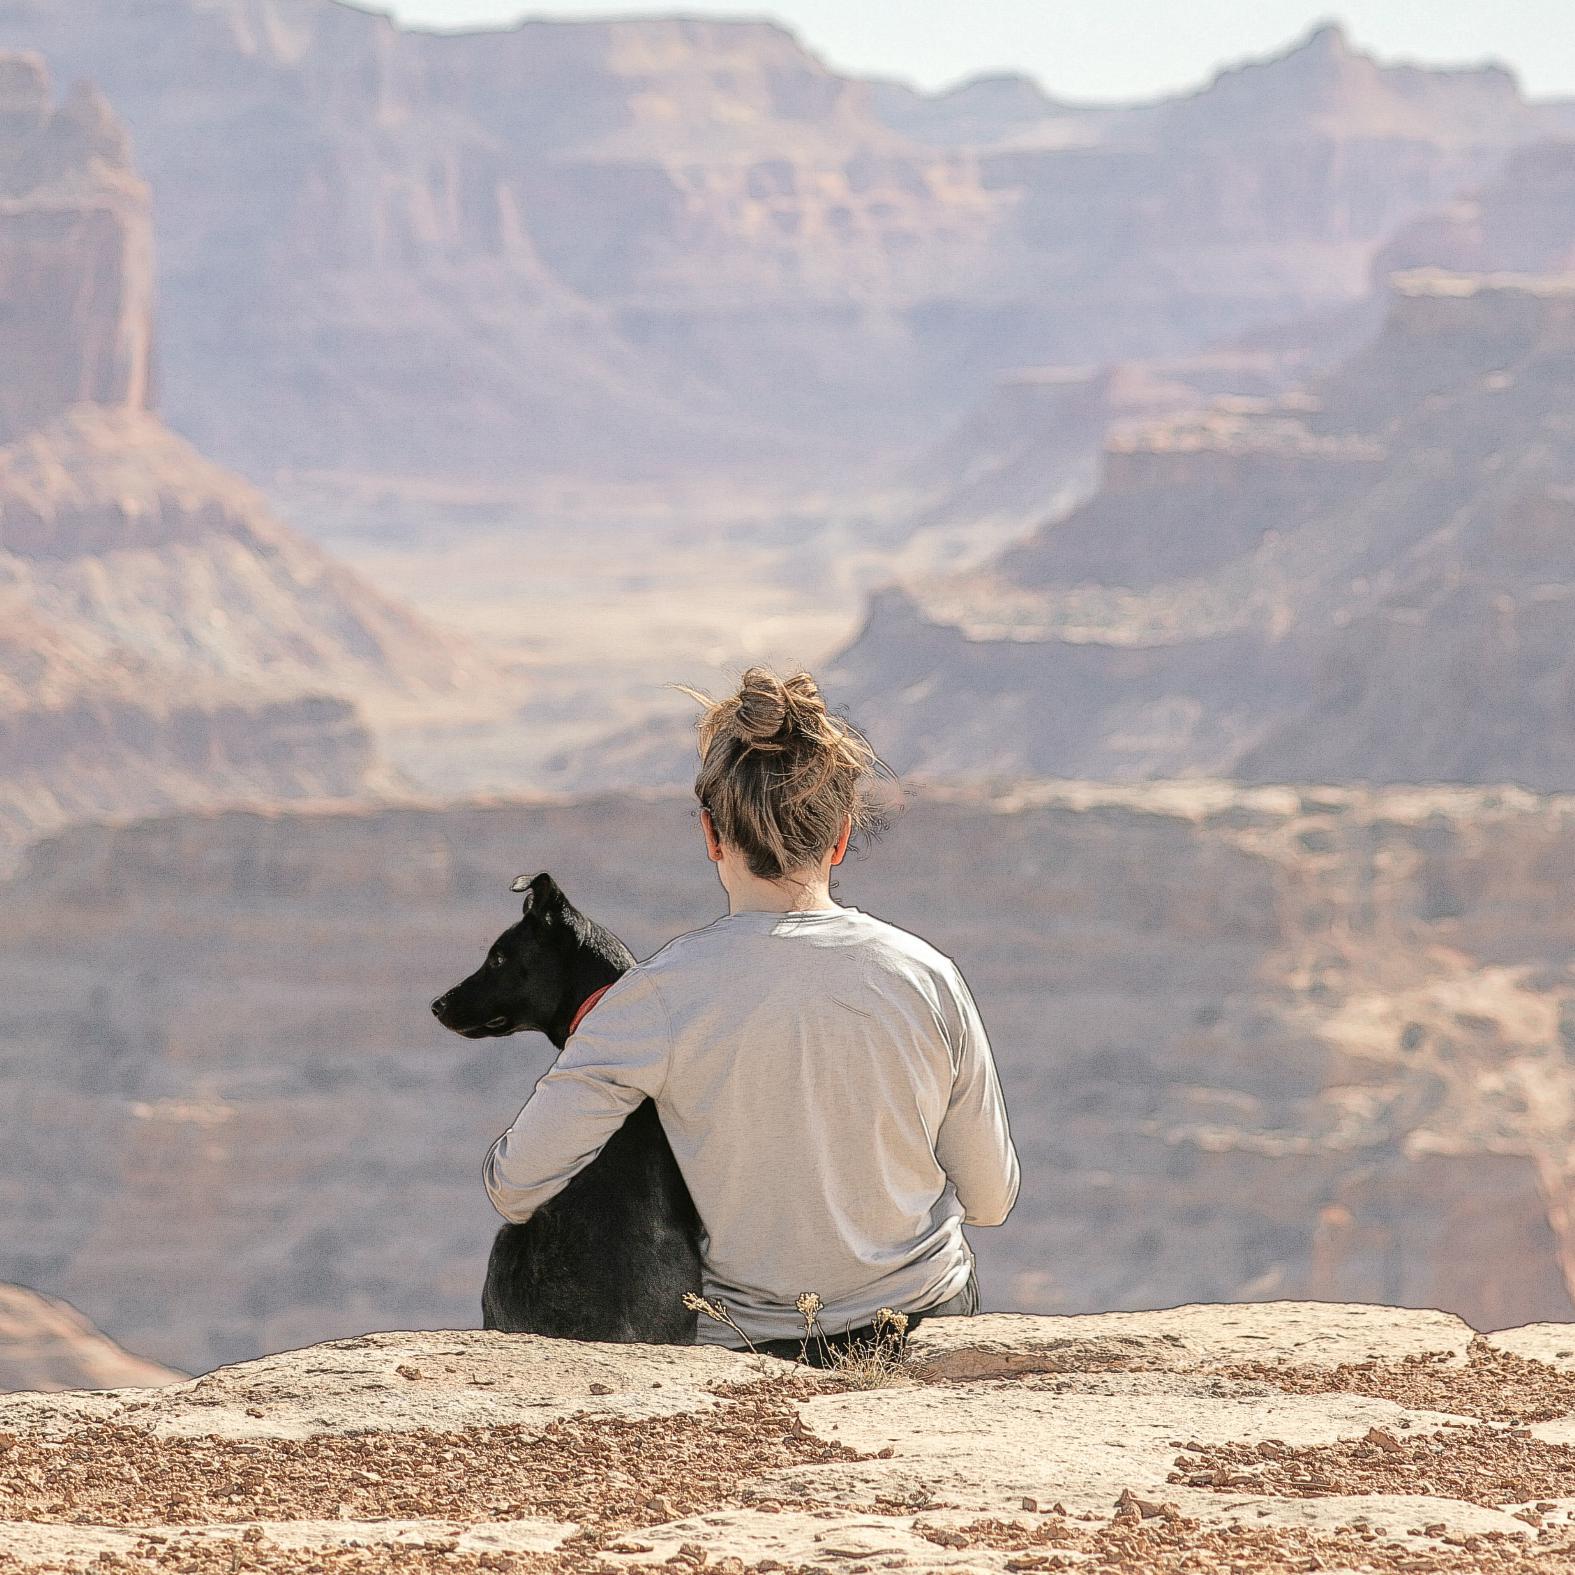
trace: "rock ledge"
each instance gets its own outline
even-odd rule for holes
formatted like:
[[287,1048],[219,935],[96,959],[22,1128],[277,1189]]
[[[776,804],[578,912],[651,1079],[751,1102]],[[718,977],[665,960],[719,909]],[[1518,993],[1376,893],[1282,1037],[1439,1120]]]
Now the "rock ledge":
[[1286,1570],[1527,1571],[1575,1566],[1575,1326],[1542,1325],[1483,1337],[1447,1314],[1376,1307],[1283,1303],[1060,1318],[999,1315],[928,1323],[914,1337],[909,1368],[884,1387],[854,1390],[839,1378],[725,1350],[595,1346],[470,1331],[379,1333],[277,1355],[162,1388],[0,1398],[0,1570],[363,1571],[404,1570],[912,1570]]

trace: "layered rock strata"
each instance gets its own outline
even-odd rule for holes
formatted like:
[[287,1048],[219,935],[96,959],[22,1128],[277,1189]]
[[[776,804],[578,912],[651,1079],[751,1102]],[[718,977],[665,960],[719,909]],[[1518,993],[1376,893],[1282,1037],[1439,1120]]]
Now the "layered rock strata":
[[1275,401],[1235,400],[1111,440],[1098,492],[975,575],[882,593],[855,641],[823,676],[865,721],[897,767],[950,777],[1025,770],[1124,778],[1216,773],[1255,780],[1514,781],[1548,791],[1575,784],[1566,717],[1571,691],[1568,520],[1575,481],[1575,435],[1567,418],[1575,281],[1569,276],[1457,276],[1428,271],[1398,277],[1382,334],[1307,392]]
[[[1575,842],[1570,802],[1502,791],[1247,789],[1207,783],[1112,786],[1026,783],[917,799],[874,850],[839,869],[838,897],[919,931],[957,960],[974,988],[999,1058],[1026,1183],[1007,1226],[975,1234],[987,1306],[1052,1312],[1294,1295],[1445,1307],[1480,1327],[1575,1316],[1568,1209],[1575,953],[1566,888]],[[475,1324],[492,1215],[478,1181],[481,1154],[522,1103],[551,1052],[537,1037],[471,1043],[442,1033],[426,1009],[518,911],[508,882],[543,867],[642,955],[720,911],[689,798],[624,796],[569,802],[306,815],[179,817],[116,829],[83,827],[41,845],[0,900],[0,1037],[8,1096],[0,1122],[0,1203],[13,1224],[0,1251],[0,1275],[66,1297],[132,1348],[187,1370],[369,1326]]]

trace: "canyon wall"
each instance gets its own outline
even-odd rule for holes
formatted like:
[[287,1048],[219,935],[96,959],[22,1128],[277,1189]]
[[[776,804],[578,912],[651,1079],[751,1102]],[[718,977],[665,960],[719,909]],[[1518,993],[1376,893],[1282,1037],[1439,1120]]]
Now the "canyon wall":
[[[1056,1312],[1300,1295],[1445,1307],[1482,1326],[1571,1316],[1575,1247],[1568,1215],[1575,937],[1566,896],[1575,858],[1573,803],[1508,791],[1007,784],[916,799],[881,843],[840,870],[839,898],[916,929],[957,959],[975,990],[1000,1063],[1026,1180],[1009,1224],[975,1234],[987,1306]],[[37,846],[0,901],[0,1043],[6,1087],[0,1194],[12,1226],[0,1248],[0,1275],[64,1297],[133,1349],[189,1369],[368,1328],[474,1324],[492,1216],[479,1185],[479,1160],[550,1059],[539,1037],[470,1043],[442,1033],[426,1007],[518,912],[510,879],[543,868],[643,955],[721,907],[688,796],[625,796],[569,802],[310,814],[183,816],[120,827],[80,827]]]
[[160,239],[161,377],[171,421],[204,449],[261,477],[303,469],[515,479],[548,471],[648,477],[735,467],[814,478],[912,443],[970,408],[1004,369],[1179,352],[1359,296],[1375,250],[1397,226],[1448,201],[1557,122],[1499,70],[1436,72],[1378,65],[1331,27],[1178,101],[1097,112],[1066,111],[1023,84],[986,84],[937,98],[838,76],[783,29],[767,22],[656,18],[523,24],[474,34],[422,34],[334,0],[3,1],[0,46],[41,50],[61,75],[98,81],[130,124],[155,195]]
[[1398,276],[1381,335],[1309,390],[1274,401],[1234,399],[1111,439],[1096,494],[974,574],[886,592],[872,601],[864,629],[825,675],[901,769],[951,776],[1020,770],[1118,778],[1206,774],[1264,780],[1520,782],[1544,790],[1575,785],[1567,718],[1573,693],[1570,517],[1575,439],[1568,418],[1575,279],[1421,273]]

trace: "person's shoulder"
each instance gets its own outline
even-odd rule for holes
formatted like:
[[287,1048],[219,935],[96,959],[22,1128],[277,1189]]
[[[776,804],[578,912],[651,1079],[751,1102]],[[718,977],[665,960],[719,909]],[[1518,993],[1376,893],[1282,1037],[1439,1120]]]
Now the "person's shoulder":
[[678,935],[649,956],[636,962],[608,987],[607,994],[612,1003],[630,1011],[640,1010],[649,1003],[651,1009],[668,1010],[667,997],[661,986],[682,980],[684,972],[713,943],[707,934],[717,927],[714,923]]
[[654,979],[683,968],[687,964],[715,949],[720,942],[721,918],[703,926],[681,933],[670,940],[652,954],[635,965],[636,970]]
[[895,964],[934,975],[951,984],[958,976],[957,966],[947,954],[922,937],[891,922],[858,910],[849,910],[861,939]]

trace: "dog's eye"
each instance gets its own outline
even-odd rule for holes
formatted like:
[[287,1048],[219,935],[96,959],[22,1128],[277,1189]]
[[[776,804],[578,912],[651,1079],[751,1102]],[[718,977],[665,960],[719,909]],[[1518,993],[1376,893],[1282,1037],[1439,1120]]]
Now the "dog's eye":
[[490,957],[488,961],[488,967],[492,969],[503,967],[505,959],[502,955],[497,954]]

